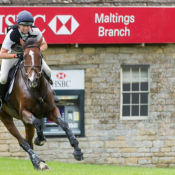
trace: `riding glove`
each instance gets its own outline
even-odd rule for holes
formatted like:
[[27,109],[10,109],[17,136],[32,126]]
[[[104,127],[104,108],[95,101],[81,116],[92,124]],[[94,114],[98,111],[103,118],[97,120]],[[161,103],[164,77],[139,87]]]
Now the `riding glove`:
[[17,58],[20,58],[18,59],[23,60],[23,51],[22,53],[18,53],[16,54]]

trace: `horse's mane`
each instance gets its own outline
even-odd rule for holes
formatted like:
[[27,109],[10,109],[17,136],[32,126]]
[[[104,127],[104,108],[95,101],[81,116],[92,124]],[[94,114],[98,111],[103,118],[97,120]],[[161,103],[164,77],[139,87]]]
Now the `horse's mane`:
[[34,45],[39,46],[39,44],[37,40],[36,39],[36,38],[31,37],[29,38],[25,41],[24,48],[25,48],[30,45]]

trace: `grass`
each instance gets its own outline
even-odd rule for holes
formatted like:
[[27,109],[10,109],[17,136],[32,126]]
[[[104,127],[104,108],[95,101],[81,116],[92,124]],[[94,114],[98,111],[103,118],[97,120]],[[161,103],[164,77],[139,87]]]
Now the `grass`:
[[47,163],[51,169],[51,171],[40,171],[34,170],[32,165],[30,161],[28,160],[15,159],[5,158],[0,158],[0,175],[52,175],[175,175],[175,168],[153,168],[133,167],[120,167],[111,165],[105,166],[107,165],[99,165],[79,164],[72,164],[56,162],[47,162]]

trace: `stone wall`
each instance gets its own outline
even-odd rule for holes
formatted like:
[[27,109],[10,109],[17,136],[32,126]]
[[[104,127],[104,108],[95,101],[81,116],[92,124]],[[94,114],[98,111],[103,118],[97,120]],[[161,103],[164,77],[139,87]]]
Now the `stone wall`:
[[[83,150],[85,159],[82,163],[107,164],[158,167],[168,167],[175,166],[175,114],[174,110],[175,98],[175,68],[175,44],[160,45],[147,45],[144,47],[137,45],[80,45],[76,48],[72,45],[49,45],[49,49],[43,53],[45,61],[54,69],[85,69],[85,137],[79,138],[80,146]],[[140,121],[135,120],[131,121],[120,120],[120,69],[122,64],[150,64],[150,115],[148,120]],[[42,147],[35,147],[36,153],[44,159],[49,161],[76,162],[73,158],[72,154],[73,150],[70,145],[67,138],[59,138],[55,139],[47,139],[47,143]],[[13,157],[18,157],[28,159],[28,157],[20,147],[15,139],[11,136],[0,122],[0,156]],[[19,131],[25,136],[23,126],[20,121],[16,121]]]

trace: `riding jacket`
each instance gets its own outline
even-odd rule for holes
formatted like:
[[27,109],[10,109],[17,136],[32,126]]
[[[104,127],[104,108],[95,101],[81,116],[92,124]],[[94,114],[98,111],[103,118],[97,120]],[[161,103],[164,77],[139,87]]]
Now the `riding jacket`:
[[20,38],[24,41],[29,37],[34,37],[39,41],[42,36],[43,40],[42,42],[46,41],[45,40],[44,37],[43,37],[41,32],[37,27],[33,26],[30,28],[28,34],[23,34],[20,30],[19,28],[18,30],[18,25],[14,25],[9,27],[11,28],[8,32],[6,36],[2,45],[3,48],[9,50],[9,52],[13,51],[15,53],[19,52],[23,52],[23,49],[20,43]]

